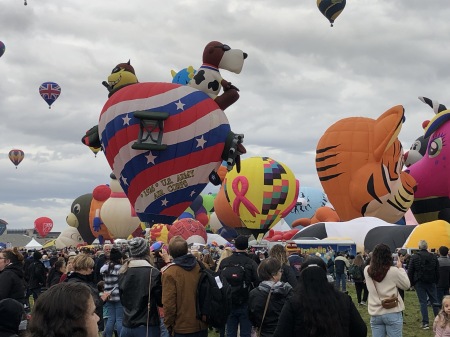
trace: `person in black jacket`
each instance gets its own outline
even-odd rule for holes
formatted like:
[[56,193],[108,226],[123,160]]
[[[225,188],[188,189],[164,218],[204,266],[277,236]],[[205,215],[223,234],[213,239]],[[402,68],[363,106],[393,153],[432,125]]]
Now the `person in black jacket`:
[[[248,237],[241,235],[235,239],[235,252],[230,256],[222,260],[219,267],[220,273],[225,277],[232,287],[232,309],[226,325],[226,333],[227,337],[237,337],[238,326],[240,330],[240,336],[245,337],[250,337],[252,325],[248,317],[248,301],[249,293],[254,287],[258,286],[259,282],[257,271],[258,266],[255,261],[250,258],[247,253],[248,243]],[[242,284],[238,285],[233,276],[241,274],[241,269],[243,272],[243,277]]]
[[260,337],[272,337],[277,325],[280,313],[287,298],[291,295],[292,291],[291,285],[280,281],[283,271],[281,263],[275,258],[270,257],[261,262],[258,268],[258,274],[261,282],[258,287],[252,290],[249,295],[248,307],[250,320],[253,326],[260,329]]
[[25,295],[26,289],[23,270],[22,268],[23,260],[22,254],[15,247],[12,249],[6,249],[0,252],[0,300],[7,298],[12,298],[24,304],[25,302]]
[[0,300],[0,337],[15,337],[19,336],[19,328],[24,312],[23,304],[10,298]]
[[50,270],[47,277],[47,281],[46,284],[47,288],[59,283],[62,275],[64,274],[66,269],[66,265],[65,260],[62,258],[55,262],[53,266]]
[[325,262],[320,258],[313,256],[309,256],[305,261],[302,266],[299,283],[292,296],[286,302],[280,314],[278,325],[273,336],[276,337],[308,337],[327,336],[340,337],[363,337],[367,336],[367,327],[349,295],[339,291],[331,284],[327,281]]
[[286,282],[290,284],[292,288],[295,288],[297,284],[297,279],[295,273],[291,267],[290,267],[285,246],[280,244],[276,244],[270,249],[269,256],[277,259],[281,264],[282,271],[281,282]]
[[436,284],[439,278],[439,264],[436,256],[432,253],[428,252],[428,243],[424,240],[419,240],[419,251],[411,256],[407,272],[412,286],[414,286],[419,301],[422,318],[422,324],[421,328],[425,330],[429,330],[429,321],[427,300],[429,300],[432,305],[434,316],[438,316],[440,305],[437,300]]
[[46,282],[47,270],[44,265],[41,261],[42,255],[38,250],[33,253],[33,260],[28,268],[28,274],[27,272],[29,278],[28,283],[28,287],[33,296],[35,301],[41,293],[42,289],[45,285]]
[[439,266],[439,279],[437,285],[437,303],[442,303],[443,296],[449,295],[450,281],[450,259],[448,255],[449,249],[445,246],[441,246],[439,249],[439,256],[438,260]]
[[130,253],[130,258],[126,260],[119,272],[119,284],[120,300],[123,307],[123,316],[121,336],[144,336],[155,337],[160,336],[160,319],[157,307],[162,307],[162,295],[161,274],[159,270],[150,264],[150,249],[147,241],[139,236],[128,241]]

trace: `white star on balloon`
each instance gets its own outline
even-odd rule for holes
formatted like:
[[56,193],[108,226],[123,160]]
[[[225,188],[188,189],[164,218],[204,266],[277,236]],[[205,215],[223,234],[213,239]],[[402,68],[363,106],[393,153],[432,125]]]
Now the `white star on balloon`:
[[155,162],[154,162],[157,157],[158,156],[154,156],[150,150],[149,153],[146,157],[147,161],[147,164],[152,163],[154,166],[155,164]]
[[204,148],[204,145],[207,141],[204,139],[203,134],[200,139],[196,139],[198,143],[197,144],[197,148],[199,147]]
[[175,102],[176,106],[177,106],[177,110],[184,110],[184,106],[185,104],[180,101],[182,100],[177,101],[179,102]]
[[129,123],[131,119],[131,118],[128,117],[128,114],[126,114],[126,116],[122,118],[123,120],[123,125],[129,125]]
[[162,206],[167,206],[168,202],[168,201],[166,198],[160,201],[162,201]]
[[191,197],[197,192],[193,191],[195,190],[191,191],[190,196]]
[[127,186],[128,186],[127,178],[126,178],[122,176],[121,177],[122,183]]

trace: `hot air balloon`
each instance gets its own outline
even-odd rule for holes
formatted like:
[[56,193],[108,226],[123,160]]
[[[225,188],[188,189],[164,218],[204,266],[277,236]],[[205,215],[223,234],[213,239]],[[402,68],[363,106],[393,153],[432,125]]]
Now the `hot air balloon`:
[[[102,148],[113,171],[141,221],[151,224],[158,223],[171,223],[187,209],[209,182],[209,173],[218,169],[223,159],[223,154],[232,152],[240,154],[236,147],[238,143],[242,143],[242,137],[231,132],[227,118],[216,102],[203,92],[188,86],[170,83],[156,83],[148,82],[128,85],[113,94],[106,103],[101,114],[98,127]],[[234,158],[229,166],[230,170],[234,162]]]
[[41,96],[47,103],[50,109],[52,104],[57,100],[61,93],[61,88],[57,83],[53,82],[45,82],[41,84],[39,88],[39,92]]
[[176,220],[170,227],[168,235],[168,241],[170,242],[171,238],[175,236],[180,236],[184,239],[189,243],[195,243],[206,244],[207,240],[207,235],[205,227],[200,222],[194,219],[186,218],[184,219]]
[[37,218],[34,222],[34,227],[41,237],[43,238],[52,230],[53,226],[53,222],[50,218],[46,217],[39,217],[41,218]]
[[346,0],[317,0],[317,5],[320,11],[329,21],[331,25],[332,27],[334,22],[334,21],[341,13],[345,7],[346,3]]
[[7,222],[5,220],[1,219],[0,220],[0,235],[1,235],[5,232],[7,224]]
[[5,50],[5,45],[1,40],[0,42],[0,57],[4,54]]
[[95,158],[97,155],[97,153],[101,151],[101,147],[98,148],[94,147],[89,147],[89,148],[94,154]]
[[24,158],[24,153],[22,150],[16,149],[14,149],[9,152],[9,158],[13,164],[17,167],[21,162]]
[[[242,220],[243,224],[248,231],[253,234],[265,233],[270,227],[288,214],[295,205],[297,201],[299,190],[299,182],[295,177],[292,171],[284,164],[267,157],[252,157],[242,161],[240,174],[234,167],[226,176],[224,182],[224,191],[231,207],[236,215]],[[246,232],[241,228],[241,232]]]
[[300,189],[298,198],[297,202],[295,206],[291,211],[284,219],[288,225],[292,226],[292,223],[296,220],[302,218],[311,218],[314,214],[317,209],[324,206],[329,202],[323,190],[316,188],[312,187],[302,186]]

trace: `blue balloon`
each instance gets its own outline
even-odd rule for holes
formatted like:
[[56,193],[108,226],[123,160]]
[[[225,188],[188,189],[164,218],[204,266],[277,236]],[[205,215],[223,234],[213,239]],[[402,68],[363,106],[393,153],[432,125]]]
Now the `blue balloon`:
[[0,223],[0,235],[1,235],[5,232],[6,228],[6,224],[2,223]]
[[319,207],[327,206],[328,200],[323,190],[317,188],[309,187],[300,187],[297,203],[291,211],[284,219],[289,226],[296,220],[300,218],[311,218]]
[[178,219],[189,218],[193,219],[194,217],[191,213],[187,212],[183,212],[178,218]]
[[199,194],[194,200],[190,206],[190,207],[196,214],[198,210],[199,210],[203,203],[203,199],[202,195]]

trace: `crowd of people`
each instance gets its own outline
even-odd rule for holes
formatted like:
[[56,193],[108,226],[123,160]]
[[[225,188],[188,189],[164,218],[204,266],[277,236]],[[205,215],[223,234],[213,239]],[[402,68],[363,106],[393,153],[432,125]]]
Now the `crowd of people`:
[[419,241],[419,252],[410,256],[403,251],[398,251],[398,257],[394,262],[391,250],[387,245],[379,244],[368,254],[349,255],[345,252],[328,252],[324,255],[304,256],[295,250],[289,251],[281,244],[276,244],[267,250],[250,248],[247,236],[238,236],[232,245],[225,247],[190,247],[182,237],[173,237],[167,247],[151,245],[145,238],[133,238],[123,245],[106,244],[96,251],[91,249],[25,252],[16,248],[0,250],[0,336],[17,336],[42,337],[46,336],[125,337],[143,336],[206,337],[212,328],[198,318],[197,307],[198,285],[202,269],[207,269],[230,286],[230,311],[224,326],[214,327],[221,337],[271,337],[298,336],[317,337],[321,336],[352,337],[367,336],[367,326],[347,291],[347,282],[352,282],[356,288],[357,305],[366,306],[370,317],[370,328],[374,337],[400,337],[403,330],[404,290],[415,289],[420,304],[422,319],[421,329],[429,329],[428,305],[432,306],[435,317],[432,327],[437,336],[450,336],[450,261],[447,247],[440,247],[439,255],[429,252],[426,241]]

